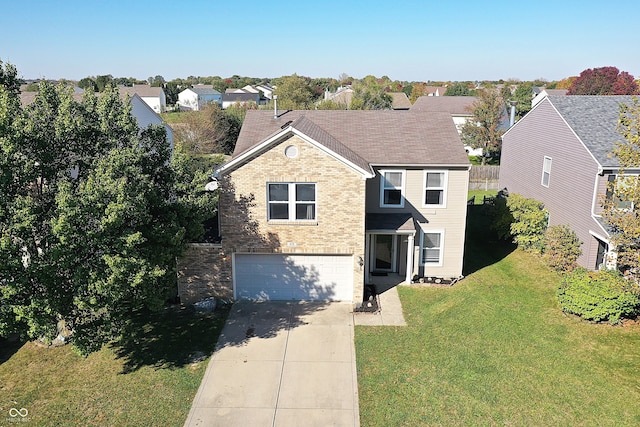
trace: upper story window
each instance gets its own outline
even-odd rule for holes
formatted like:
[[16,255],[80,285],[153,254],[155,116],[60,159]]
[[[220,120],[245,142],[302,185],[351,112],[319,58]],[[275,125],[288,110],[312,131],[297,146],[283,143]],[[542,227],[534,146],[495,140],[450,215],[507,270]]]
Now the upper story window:
[[304,221],[311,220],[316,220],[316,183],[267,183],[268,203],[268,220],[275,220]]
[[546,187],[549,187],[550,176],[552,159],[549,157],[545,156],[544,159],[543,163],[542,180],[541,184]]
[[395,207],[399,208],[404,207],[405,170],[380,170],[381,178],[380,207]]
[[424,180],[424,197],[423,202],[424,206],[433,207],[444,207],[446,204],[446,191],[447,175],[446,171],[425,171]]

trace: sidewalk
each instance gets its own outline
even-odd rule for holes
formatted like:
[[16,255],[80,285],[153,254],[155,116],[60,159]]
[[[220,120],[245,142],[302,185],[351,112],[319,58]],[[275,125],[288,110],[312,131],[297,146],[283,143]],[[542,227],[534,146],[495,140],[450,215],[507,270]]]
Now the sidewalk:
[[380,309],[376,312],[372,313],[362,312],[353,312],[354,325],[375,326],[406,326],[401,304],[398,294],[396,285],[386,290],[383,289],[378,296]]

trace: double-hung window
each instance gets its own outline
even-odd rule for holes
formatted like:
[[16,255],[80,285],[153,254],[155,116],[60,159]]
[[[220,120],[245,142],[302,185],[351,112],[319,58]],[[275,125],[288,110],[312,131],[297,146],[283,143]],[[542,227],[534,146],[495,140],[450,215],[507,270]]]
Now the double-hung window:
[[552,159],[549,157],[545,156],[544,159],[543,163],[542,180],[541,184],[545,187],[549,187],[550,177]]
[[445,207],[446,201],[446,189],[447,175],[446,171],[425,171],[424,180],[424,197],[423,202],[424,206],[435,207]]
[[316,183],[268,183],[267,194],[268,192],[268,220],[282,220],[297,221],[316,220]]
[[405,174],[404,170],[380,170],[381,180],[380,207],[404,207],[404,196]]
[[633,195],[637,193],[637,189],[640,184],[640,176],[633,174],[625,175],[609,175],[608,180],[607,199],[614,200],[617,209],[625,211],[633,211],[635,207],[633,201]]
[[440,230],[423,230],[421,234],[420,255],[420,265],[425,266],[442,266],[444,237],[444,231]]

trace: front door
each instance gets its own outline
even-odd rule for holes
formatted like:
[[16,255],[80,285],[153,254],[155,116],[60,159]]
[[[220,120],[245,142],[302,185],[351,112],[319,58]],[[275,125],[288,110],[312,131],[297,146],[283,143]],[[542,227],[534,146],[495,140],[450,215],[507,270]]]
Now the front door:
[[372,263],[371,261],[372,271],[383,271],[388,272],[395,271],[395,266],[396,262],[395,258],[396,246],[396,235],[376,234],[372,236],[373,240]]

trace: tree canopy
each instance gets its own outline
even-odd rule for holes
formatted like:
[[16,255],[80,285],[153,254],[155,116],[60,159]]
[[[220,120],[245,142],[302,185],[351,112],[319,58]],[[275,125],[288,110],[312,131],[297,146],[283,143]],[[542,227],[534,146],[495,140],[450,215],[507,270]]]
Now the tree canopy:
[[470,88],[468,83],[464,82],[454,82],[448,86],[444,94],[446,96],[475,96],[476,92],[475,90]]
[[567,95],[631,95],[639,93],[638,85],[634,82],[634,77],[625,71],[619,71],[617,67],[610,66],[584,70],[571,84],[568,88]]
[[501,137],[504,132],[502,125],[506,117],[505,104],[503,98],[497,90],[489,89],[478,91],[478,98],[472,105],[471,112],[473,116],[461,127],[461,137],[464,144],[476,148],[483,148],[483,154],[482,163],[484,165],[487,157],[499,157],[501,146]]
[[602,215],[609,226],[612,234],[611,239],[617,250],[617,263],[620,268],[625,271],[640,284],[640,182],[637,174],[640,167],[640,101],[635,97],[630,105],[621,105],[618,129],[624,140],[617,144],[613,151],[613,155],[619,160],[620,168],[614,180],[609,181],[607,197],[603,201],[603,210]]
[[72,332],[71,341],[84,355],[125,332],[132,312],[144,309],[156,309],[176,293],[175,260],[185,244],[202,232],[201,222],[209,212],[192,199],[197,179],[202,180],[202,175],[179,172],[174,164],[163,126],[154,126],[141,130],[132,116],[130,103],[123,101],[114,87],[108,86],[99,97],[87,91],[81,103],[73,100],[71,87],[42,82],[33,104],[22,107],[17,93],[10,91],[13,81],[0,83],[0,335],[18,333],[25,337],[51,341],[62,329]]

